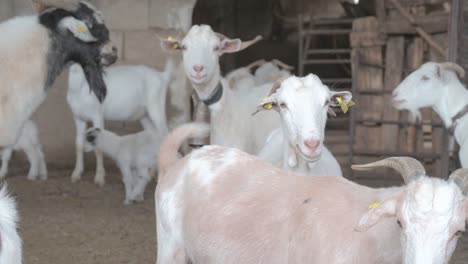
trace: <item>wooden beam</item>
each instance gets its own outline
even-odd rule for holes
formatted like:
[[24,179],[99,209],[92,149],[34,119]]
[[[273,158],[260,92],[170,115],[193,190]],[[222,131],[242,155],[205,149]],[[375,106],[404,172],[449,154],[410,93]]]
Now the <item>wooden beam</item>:
[[447,54],[445,50],[436,43],[429,34],[420,27],[419,26],[416,21],[401,5],[398,0],[388,0],[391,1],[405,19],[409,21],[411,25],[415,28],[416,32],[428,43],[430,47],[434,49],[439,53],[444,56],[448,56],[445,54]]
[[[449,19],[447,15],[436,15],[432,16],[415,17],[416,24],[420,27],[426,32],[430,34],[442,33],[447,32],[448,28],[448,19]],[[413,26],[406,20],[387,19],[387,21],[383,24],[385,25],[384,29],[386,34],[417,34],[417,32]]]
[[459,28],[461,20],[461,14],[460,9],[462,8],[460,0],[452,0],[451,3],[451,9],[450,18],[449,31],[448,52],[448,56],[447,61],[457,62],[458,56],[458,49],[460,40],[459,39],[459,35],[460,31]]

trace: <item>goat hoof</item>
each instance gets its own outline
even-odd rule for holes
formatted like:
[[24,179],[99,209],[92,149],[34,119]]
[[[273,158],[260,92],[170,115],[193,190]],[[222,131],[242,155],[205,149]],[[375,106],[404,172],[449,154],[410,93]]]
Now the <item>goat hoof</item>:
[[127,206],[130,205],[134,204],[133,203],[133,201],[129,199],[125,199],[123,204]]
[[37,180],[38,177],[33,175],[28,175],[27,178],[28,180],[33,181]]
[[72,174],[71,179],[72,183],[75,183],[81,180],[81,173],[78,173],[74,171]]
[[105,180],[100,178],[98,178],[96,177],[94,181],[94,183],[100,187],[103,187],[105,184]]

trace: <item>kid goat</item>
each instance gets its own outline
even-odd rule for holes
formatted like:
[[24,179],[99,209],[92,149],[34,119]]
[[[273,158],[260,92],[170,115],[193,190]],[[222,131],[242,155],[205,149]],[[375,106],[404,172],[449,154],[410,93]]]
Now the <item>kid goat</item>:
[[355,169],[369,169],[379,167],[395,168],[402,175],[406,186],[376,189],[356,184],[342,177],[303,177],[284,171],[239,150],[218,146],[206,146],[181,159],[178,158],[178,149],[186,138],[205,136],[210,129],[205,125],[191,123],[177,128],[162,143],[159,159],[160,171],[159,180],[155,195],[156,201],[157,233],[158,249],[157,264],[176,263],[270,263],[332,263],[386,264],[395,263],[414,264],[447,264],[454,250],[458,239],[464,230],[468,214],[468,199],[464,194],[468,189],[468,169],[460,169],[451,174],[448,180],[428,177],[422,165],[416,160],[406,157],[394,157],[366,165],[354,166]]

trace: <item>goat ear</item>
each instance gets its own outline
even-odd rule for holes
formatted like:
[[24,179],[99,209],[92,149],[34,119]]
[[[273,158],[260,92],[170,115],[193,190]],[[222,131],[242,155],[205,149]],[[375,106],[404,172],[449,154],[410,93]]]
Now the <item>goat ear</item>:
[[73,17],[66,17],[61,20],[59,24],[59,28],[63,30],[67,30],[71,32],[77,39],[79,39],[84,42],[94,42],[98,40],[93,36],[84,22]]
[[261,111],[275,109],[277,108],[276,95],[277,94],[272,94],[272,95],[265,97],[260,103],[257,107],[257,111],[252,114],[253,115],[254,115]]
[[162,42],[160,43],[162,48],[165,52],[171,53],[182,50],[181,46],[180,41],[171,37],[168,38],[160,41]]
[[337,107],[341,105],[338,99],[339,98],[341,98],[342,103],[349,104],[350,104],[352,97],[352,96],[351,92],[345,91],[340,92],[330,91],[330,106],[335,107]]
[[400,199],[399,198],[401,194],[400,193],[395,196],[390,198],[383,202],[377,202],[369,205],[368,209],[360,219],[358,224],[355,228],[355,231],[362,232],[366,231],[377,223],[381,218],[386,217],[391,217],[396,215],[397,207],[399,203]]
[[220,48],[221,54],[228,53],[233,53],[237,52],[241,50],[241,46],[242,42],[240,39],[228,39],[226,38],[221,40],[221,46]]

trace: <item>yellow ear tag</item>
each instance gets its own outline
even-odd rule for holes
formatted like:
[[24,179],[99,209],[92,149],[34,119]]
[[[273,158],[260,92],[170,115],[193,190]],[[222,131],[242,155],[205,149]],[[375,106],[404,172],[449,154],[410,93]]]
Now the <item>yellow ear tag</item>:
[[344,113],[346,114],[349,108],[350,107],[355,105],[356,104],[352,101],[351,101],[347,104],[345,103],[341,97],[336,97],[336,100],[340,106],[343,112]]
[[373,209],[378,207],[383,203],[379,202],[376,202],[371,204],[367,207],[370,209]]
[[84,33],[88,31],[88,30],[85,26],[78,24],[76,27],[79,33]]
[[263,105],[263,107],[265,110],[269,110],[272,109],[273,105],[272,103],[268,103],[268,104]]
[[175,40],[172,36],[168,36],[167,40],[175,43],[172,44],[172,49],[178,49],[179,47],[179,46]]

